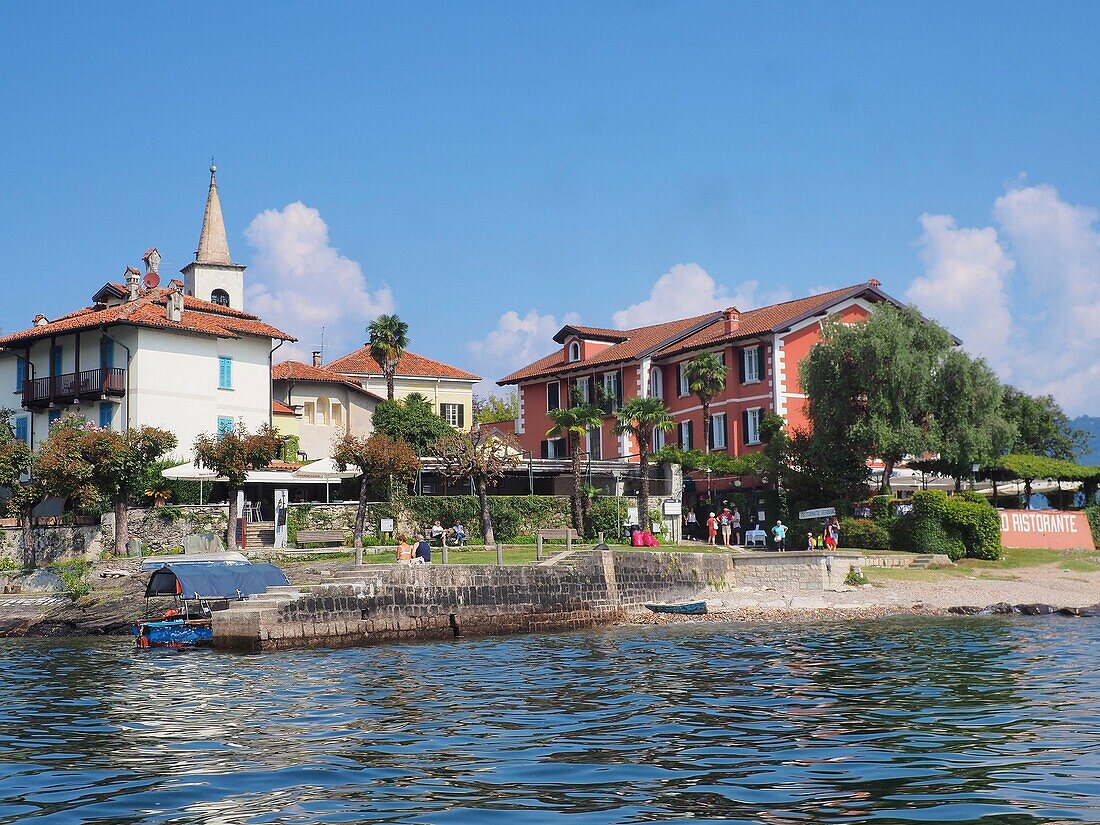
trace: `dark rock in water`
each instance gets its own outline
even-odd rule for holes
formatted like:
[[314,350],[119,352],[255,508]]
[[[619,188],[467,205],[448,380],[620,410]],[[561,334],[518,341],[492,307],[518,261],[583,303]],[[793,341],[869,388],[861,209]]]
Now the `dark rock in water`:
[[1035,604],[1020,604],[1015,606],[1016,611],[1025,615],[1049,615],[1057,612],[1056,608],[1047,604],[1037,603]]
[[978,615],[982,610],[982,608],[975,606],[955,606],[948,608],[948,613],[962,615]]
[[1010,604],[1003,602],[984,607],[979,613],[980,615],[1003,614],[1011,614],[1016,612],[1014,607]]
[[1082,607],[1064,607],[1059,612],[1063,615],[1078,617],[1096,617],[1100,616],[1100,604]]

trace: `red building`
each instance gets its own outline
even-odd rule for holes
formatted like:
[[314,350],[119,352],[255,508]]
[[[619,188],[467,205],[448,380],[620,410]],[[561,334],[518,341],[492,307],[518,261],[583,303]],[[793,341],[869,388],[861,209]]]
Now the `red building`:
[[[866,317],[877,301],[899,302],[882,292],[878,280],[743,312],[733,308],[661,324],[625,330],[566,325],[554,338],[562,348],[498,381],[501,386],[517,385],[520,403],[515,437],[537,457],[565,457],[565,443],[546,434],[553,426],[547,411],[568,404],[575,385],[586,398],[595,401],[597,382],[617,401],[612,408],[637,395],[656,395],[664,400],[678,424],[672,432],[655,434],[655,448],[675,442],[685,448],[704,449],[702,411],[698,399],[689,393],[683,367],[702,352],[716,352],[729,367],[726,389],[712,401],[713,428],[712,449],[736,455],[760,449],[759,425],[763,412],[776,411],[793,427],[806,426],[805,399],[798,382],[798,365],[820,338],[821,325],[828,317],[849,323]],[[614,409],[608,409],[600,429],[589,434],[587,448],[592,458],[637,460],[637,446],[630,438],[614,434]]]

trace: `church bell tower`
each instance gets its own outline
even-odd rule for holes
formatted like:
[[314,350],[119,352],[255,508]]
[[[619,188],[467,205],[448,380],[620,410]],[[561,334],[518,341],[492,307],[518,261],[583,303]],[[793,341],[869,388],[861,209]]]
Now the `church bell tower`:
[[198,247],[194,261],[186,265],[181,271],[184,276],[184,287],[187,294],[203,300],[240,310],[244,310],[244,293],[243,274],[246,266],[232,262],[217,187],[215,166],[211,164],[209,189]]

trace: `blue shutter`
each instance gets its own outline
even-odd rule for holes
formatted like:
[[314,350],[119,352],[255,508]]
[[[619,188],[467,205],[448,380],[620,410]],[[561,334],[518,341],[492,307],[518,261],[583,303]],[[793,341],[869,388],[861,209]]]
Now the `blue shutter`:
[[102,369],[107,370],[113,368],[113,360],[114,347],[111,341],[104,339],[102,347]]
[[26,416],[16,418],[15,423],[15,438],[29,444],[28,419]]
[[219,387],[228,389],[232,387],[232,358],[227,356],[219,356]]
[[99,405],[99,427],[103,429],[110,428],[113,418],[113,404],[105,402]]
[[232,432],[234,427],[234,423],[232,417],[218,417],[217,424],[217,430],[219,437]]
[[21,358],[17,358],[16,363],[16,381],[15,392],[22,392],[26,376],[26,362]]
[[53,352],[52,375],[59,375],[62,373],[63,357],[63,348],[60,344],[54,347]]
[[50,410],[48,414],[48,423],[52,428],[52,425],[60,419],[62,414],[60,410]]

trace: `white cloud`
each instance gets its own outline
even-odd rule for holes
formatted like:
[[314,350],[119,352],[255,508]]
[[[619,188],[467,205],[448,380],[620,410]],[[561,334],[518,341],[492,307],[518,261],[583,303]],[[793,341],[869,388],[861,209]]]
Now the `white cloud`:
[[616,328],[627,329],[690,317],[733,306],[743,310],[756,306],[757,280],[744,281],[732,294],[723,286],[719,286],[711,276],[697,263],[681,263],[673,266],[655,282],[647,299],[614,313],[612,321]]
[[378,315],[392,312],[396,303],[388,286],[370,290],[360,264],[341,255],[330,242],[328,228],[318,210],[295,201],[281,210],[266,210],[255,217],[244,233],[255,253],[249,274],[250,285],[247,290],[247,308],[274,325],[298,337],[300,344],[283,347],[277,355],[306,360],[311,349],[319,343],[323,325],[327,358],[336,357],[359,346],[365,338],[365,327]]
[[922,216],[921,253],[926,272],[911,284],[907,297],[964,339],[967,349],[986,356],[1004,378],[1030,393],[1053,394],[1069,414],[1096,414],[1100,407],[1100,363],[1096,356],[1100,342],[1100,210],[1065,202],[1052,185],[1016,186],[995,201],[993,213],[1001,233],[992,228],[958,228],[951,216]]
[[958,228],[952,216],[923,214],[920,219],[924,231],[919,242],[926,273],[914,281],[905,296],[921,308],[924,313],[939,321],[962,338],[970,351],[985,358],[1004,375],[1010,368],[1008,343],[1011,319],[1008,302],[1007,281],[1016,266],[999,242],[996,230],[990,227],[980,229]]
[[553,314],[542,314],[532,308],[522,317],[514,310],[510,310],[501,315],[495,328],[482,339],[468,343],[467,347],[476,364],[475,371],[484,376],[484,380],[474,387],[476,393],[486,395],[491,391],[500,392],[494,381],[514,370],[549,354],[559,345],[552,338],[563,325],[579,323],[579,316],[575,313],[567,313],[559,322]]

